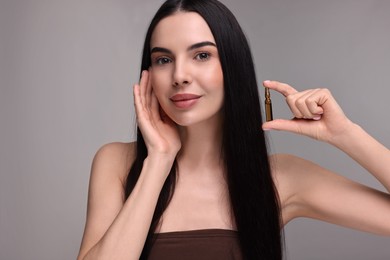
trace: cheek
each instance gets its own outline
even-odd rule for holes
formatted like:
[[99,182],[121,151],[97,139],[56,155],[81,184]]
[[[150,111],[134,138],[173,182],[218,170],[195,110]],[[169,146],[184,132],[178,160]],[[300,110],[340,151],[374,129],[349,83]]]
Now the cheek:
[[166,86],[163,85],[164,82],[167,82],[165,78],[164,80],[164,76],[163,73],[155,72],[154,71],[151,75],[151,82],[154,94],[156,95],[159,100],[161,99],[161,95],[164,93],[164,89],[166,89]]
[[156,97],[161,108],[167,113],[168,113],[169,101],[167,97],[169,94],[170,87],[169,83],[169,79],[166,72],[160,71],[153,71],[151,75],[151,82],[153,91]]
[[208,88],[211,91],[223,90],[223,75],[222,70],[219,64],[216,64],[216,65],[210,68],[205,72],[203,72],[200,78],[201,78],[204,84],[203,85]]
[[214,94],[213,97],[216,103],[215,103],[219,108],[223,107],[224,99],[224,84],[222,68],[221,68],[219,64],[214,70],[211,71],[213,72],[212,81],[213,90],[212,90]]
[[219,87],[223,89],[224,87],[224,83],[222,70],[220,69],[216,74],[216,80]]

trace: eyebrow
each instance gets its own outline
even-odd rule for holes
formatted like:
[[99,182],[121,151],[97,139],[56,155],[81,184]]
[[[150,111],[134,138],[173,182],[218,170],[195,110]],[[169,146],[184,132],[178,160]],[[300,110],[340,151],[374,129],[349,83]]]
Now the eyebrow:
[[197,43],[192,45],[189,47],[188,47],[187,51],[189,51],[199,48],[206,46],[212,46],[216,47],[216,44],[212,42],[208,41],[204,41],[204,42]]
[[[192,45],[187,48],[187,51],[189,51],[206,46],[212,46],[216,47],[216,44],[212,42],[208,41],[204,41]],[[151,54],[157,52],[161,52],[165,53],[172,54],[172,51],[166,48],[160,47],[155,47],[151,49]]]

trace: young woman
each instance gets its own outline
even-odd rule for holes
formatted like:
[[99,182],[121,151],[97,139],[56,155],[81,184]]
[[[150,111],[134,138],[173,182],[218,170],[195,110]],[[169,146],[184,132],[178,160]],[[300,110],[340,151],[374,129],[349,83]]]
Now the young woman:
[[390,151],[379,143],[346,117],[328,90],[316,89],[299,92],[289,85],[274,81],[265,81],[263,85],[284,94],[294,116],[295,120],[278,120],[262,123],[261,112],[254,68],[248,44],[235,18],[225,6],[215,0],[168,0],[159,10],[152,21],[146,36],[142,61],[140,83],[134,86],[134,96],[138,127],[137,143],[112,143],[104,146],[97,152],[92,166],[86,227],[78,259],[282,259],[281,229],[292,219],[298,217],[309,217],[373,233],[390,235],[390,195],[346,179],[306,160],[290,155],[268,155],[263,131],[272,129],[290,131],[330,143],[348,154],[377,178],[390,191]]

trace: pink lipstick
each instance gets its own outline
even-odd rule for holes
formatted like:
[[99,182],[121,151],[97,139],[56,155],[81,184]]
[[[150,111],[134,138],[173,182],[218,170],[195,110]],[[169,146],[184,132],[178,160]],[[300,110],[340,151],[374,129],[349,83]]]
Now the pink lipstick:
[[183,93],[184,94],[177,94],[171,97],[170,99],[174,104],[176,107],[181,108],[188,108],[192,106],[198,101],[201,96],[199,95]]

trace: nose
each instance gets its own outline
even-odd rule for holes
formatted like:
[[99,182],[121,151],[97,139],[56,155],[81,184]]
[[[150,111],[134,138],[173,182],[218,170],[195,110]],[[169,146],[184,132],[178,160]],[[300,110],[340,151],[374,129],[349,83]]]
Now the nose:
[[185,61],[176,61],[174,70],[173,75],[173,86],[178,87],[185,86],[191,84],[192,80],[191,70],[190,69],[188,65],[189,64],[185,64]]

